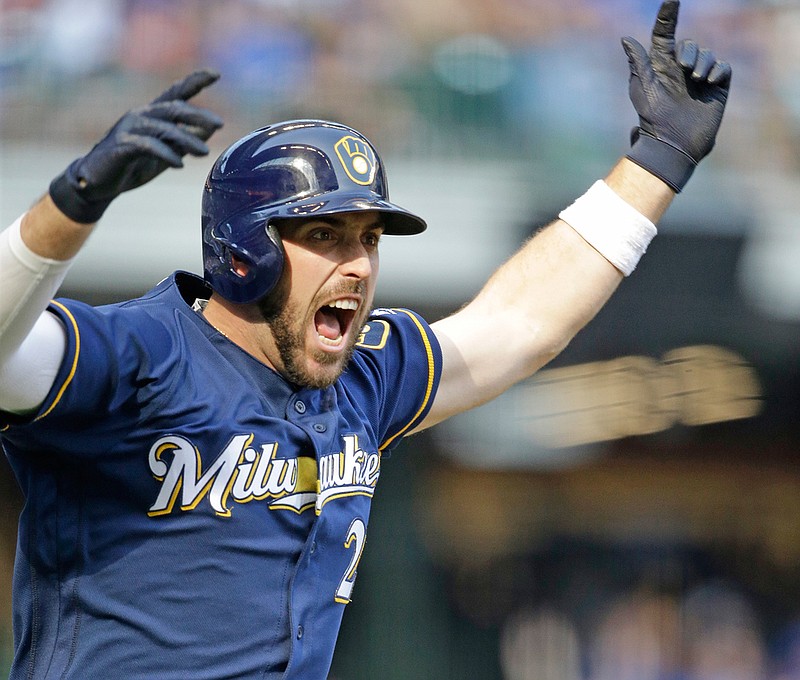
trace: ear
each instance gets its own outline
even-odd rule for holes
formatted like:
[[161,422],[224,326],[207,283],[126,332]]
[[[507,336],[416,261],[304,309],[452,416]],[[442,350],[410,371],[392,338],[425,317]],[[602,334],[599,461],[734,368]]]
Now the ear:
[[242,260],[231,254],[231,265],[234,273],[243,278],[246,277],[250,270],[250,267]]

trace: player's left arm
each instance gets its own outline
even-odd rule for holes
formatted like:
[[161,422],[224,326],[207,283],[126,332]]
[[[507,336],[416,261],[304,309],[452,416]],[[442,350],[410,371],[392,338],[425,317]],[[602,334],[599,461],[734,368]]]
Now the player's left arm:
[[615,165],[610,174],[528,242],[492,276],[474,300],[457,313],[431,325],[442,347],[442,376],[431,410],[417,431],[492,399],[515,383],[528,377],[556,356],[598,312],[645,251],[657,223],[691,175],[695,166],[712,149],[726,103],[731,73],[730,66],[691,41],[683,41],[676,47],[674,37],[679,3],[667,0],[659,11],[649,53],[631,37],[622,40],[630,65],[630,97],[640,118],[629,154]]
[[[578,331],[596,315],[624,278],[624,274],[595,249],[571,226],[559,219],[544,228],[494,274],[473,301],[453,315],[431,325],[442,348],[443,366],[439,387],[430,412],[420,429],[430,426],[455,414],[479,405],[497,396],[518,381],[531,375],[561,352]],[[605,180],[608,187],[655,223],[676,195],[666,184],[628,159],[622,159]]]

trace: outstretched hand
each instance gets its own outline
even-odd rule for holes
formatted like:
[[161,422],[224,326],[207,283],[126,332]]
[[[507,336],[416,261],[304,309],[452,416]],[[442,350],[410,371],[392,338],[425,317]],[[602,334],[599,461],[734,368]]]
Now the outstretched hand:
[[683,188],[696,166],[713,148],[728,98],[732,69],[727,62],[718,60],[710,50],[700,47],[693,40],[682,40],[676,47],[675,36],[679,7],[678,0],[668,0],[661,5],[653,31],[650,52],[632,37],[622,38],[622,45],[628,58],[630,71],[629,96],[639,117],[639,125],[634,131],[629,158],[660,178],[678,192]]
[[220,76],[212,71],[202,70],[193,73],[174,84],[149,104],[127,112],[91,150],[87,155],[77,159],[50,184],[50,195],[59,209],[74,221],[85,223],[96,222],[114,198],[121,193],[145,184],[169,167],[182,167],[184,155],[204,156],[210,152],[205,142],[224,123],[216,114],[188,103],[188,100],[216,81]]

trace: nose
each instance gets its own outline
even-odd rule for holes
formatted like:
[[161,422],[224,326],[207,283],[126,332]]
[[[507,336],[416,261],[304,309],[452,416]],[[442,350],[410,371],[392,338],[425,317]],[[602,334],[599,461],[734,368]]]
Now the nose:
[[344,276],[354,278],[360,280],[368,279],[372,274],[376,264],[374,258],[377,256],[367,248],[358,238],[354,240],[349,241],[343,249],[339,267],[341,272]]

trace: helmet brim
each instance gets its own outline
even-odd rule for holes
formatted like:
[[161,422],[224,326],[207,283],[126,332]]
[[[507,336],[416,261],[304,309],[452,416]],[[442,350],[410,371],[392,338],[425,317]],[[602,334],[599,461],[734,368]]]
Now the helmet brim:
[[333,196],[318,196],[307,200],[288,203],[276,210],[272,210],[272,217],[289,218],[306,218],[317,216],[357,212],[373,211],[381,214],[384,225],[384,235],[413,235],[421,233],[427,229],[427,223],[420,217],[391,202],[372,196],[360,194],[353,194],[349,195],[340,193]]

